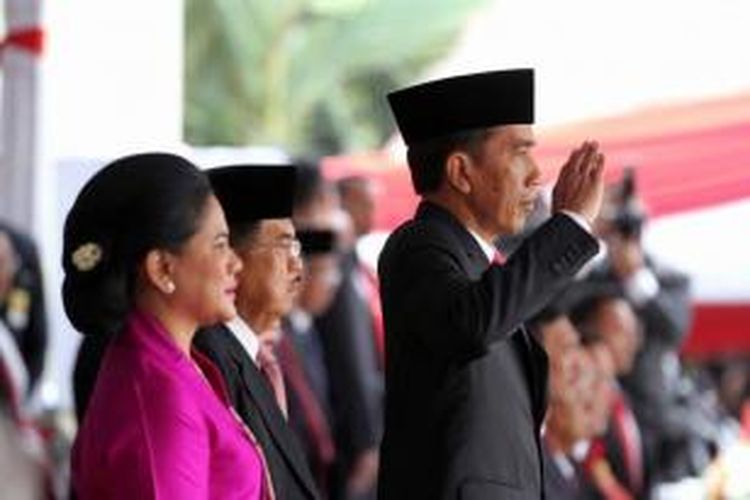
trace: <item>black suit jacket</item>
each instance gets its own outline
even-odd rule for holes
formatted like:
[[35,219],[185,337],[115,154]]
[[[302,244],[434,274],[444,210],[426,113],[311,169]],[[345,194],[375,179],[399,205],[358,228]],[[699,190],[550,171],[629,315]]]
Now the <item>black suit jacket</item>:
[[377,448],[382,436],[383,377],[378,367],[373,330],[373,318],[366,302],[356,289],[355,280],[359,264],[355,252],[342,256],[341,268],[343,279],[331,307],[315,321],[325,353],[325,361],[331,376],[329,380],[336,435],[340,452],[347,468],[360,453]]
[[539,431],[546,407],[547,360],[544,351],[522,327],[523,322],[541,309],[598,249],[597,241],[566,215],[556,215],[528,238],[504,266],[491,266],[473,236],[449,213],[433,204],[422,202],[414,219],[401,226],[389,239],[378,262],[386,332],[386,421],[381,453],[379,496],[382,500],[419,499],[538,499],[544,496]]
[[288,426],[277,404],[270,385],[234,335],[223,324],[202,330],[195,335],[193,345],[212,360],[220,370],[226,383],[230,399],[234,407],[244,422],[252,431],[263,449],[278,500],[306,500],[319,498],[311,473],[296,437]]

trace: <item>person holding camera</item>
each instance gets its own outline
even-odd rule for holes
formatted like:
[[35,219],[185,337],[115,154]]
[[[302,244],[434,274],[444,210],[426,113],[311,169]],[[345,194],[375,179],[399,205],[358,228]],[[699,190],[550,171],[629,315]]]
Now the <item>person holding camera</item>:
[[630,373],[622,377],[621,382],[630,399],[642,432],[648,479],[651,484],[675,480],[698,473],[707,458],[701,438],[697,436],[699,430],[691,411],[685,403],[684,386],[678,353],[688,333],[692,314],[689,276],[657,261],[645,250],[642,240],[642,232],[647,219],[646,209],[636,190],[634,171],[626,168],[622,180],[607,190],[600,216],[595,225],[595,232],[605,243],[606,253],[583,279],[580,289],[590,293],[598,288],[602,294],[615,293],[626,298],[636,313],[643,330],[643,340]]

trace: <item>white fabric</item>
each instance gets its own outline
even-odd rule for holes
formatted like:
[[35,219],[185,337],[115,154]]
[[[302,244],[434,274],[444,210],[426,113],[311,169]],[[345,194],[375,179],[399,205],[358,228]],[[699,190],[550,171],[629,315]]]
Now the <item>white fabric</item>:
[[569,480],[575,477],[576,473],[575,468],[571,461],[565,454],[559,452],[553,454],[552,458],[561,474],[565,478]]
[[490,243],[486,241],[473,231],[470,229],[466,228],[468,231],[476,241],[486,256],[488,261],[491,262],[494,260],[494,257],[497,250],[495,246]]
[[305,333],[309,332],[312,325],[313,319],[311,315],[306,312],[299,309],[294,309],[288,316],[288,318],[296,332]]
[[243,347],[255,364],[259,366],[258,353],[260,349],[260,342],[257,336],[250,326],[238,315],[232,320],[224,324],[228,328]]
[[591,445],[591,441],[583,439],[576,442],[573,446],[571,451],[571,455],[576,461],[581,462],[585,459]]
[[569,210],[561,210],[558,212],[564,214],[569,217],[582,228],[591,234],[592,229],[590,224],[584,217],[577,213]]
[[19,405],[25,397],[28,386],[28,373],[21,354],[13,337],[11,332],[0,321],[0,361],[5,367],[7,371],[14,390],[19,399]]
[[653,272],[646,267],[642,267],[625,281],[625,292],[630,300],[637,305],[642,305],[657,295],[659,291],[659,284]]

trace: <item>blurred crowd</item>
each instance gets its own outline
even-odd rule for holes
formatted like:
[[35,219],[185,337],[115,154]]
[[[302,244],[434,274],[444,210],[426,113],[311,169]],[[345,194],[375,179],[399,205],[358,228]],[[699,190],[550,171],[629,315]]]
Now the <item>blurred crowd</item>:
[[[648,212],[635,191],[633,170],[626,170],[622,181],[609,187],[595,230],[603,249],[562,295],[532,320],[532,329],[550,355],[549,406],[543,437],[549,498],[595,498],[618,499],[655,498],[734,498],[727,488],[728,472],[720,459],[726,450],[742,442],[742,408],[747,397],[746,365],[719,359],[709,365],[684,365],[679,352],[690,330],[691,310],[690,280],[686,275],[653,258],[643,246],[641,236]],[[746,374],[730,383],[725,378],[741,373]]]
[[[549,355],[549,406],[542,432],[546,488],[550,499],[714,498],[730,497],[731,489],[750,491],[730,465],[738,461],[734,454],[750,436],[749,367],[747,359],[722,359],[702,364],[686,364],[679,352],[690,329],[691,311],[690,281],[686,275],[652,258],[642,244],[641,236],[647,213],[635,192],[633,180],[629,176],[610,187],[595,232],[602,243],[602,252],[566,291],[532,320],[529,326]],[[288,256],[283,278],[294,283],[296,294],[279,327],[262,339],[275,353],[285,382],[280,397],[318,489],[326,499],[375,499],[384,397],[384,335],[374,263],[359,253],[357,243],[374,230],[376,183],[357,175],[330,182],[313,161],[298,161],[292,217],[296,235],[284,249]],[[0,228],[0,455],[1,498],[64,498],[68,495],[67,450],[60,451],[60,429],[28,408],[28,399],[42,375],[47,339],[42,278],[33,242],[18,229],[2,224]],[[281,271],[270,264],[255,268],[258,282],[271,280]],[[543,197],[529,229],[548,216]],[[505,253],[511,253],[519,241],[499,242]],[[265,307],[275,307],[270,296]]]

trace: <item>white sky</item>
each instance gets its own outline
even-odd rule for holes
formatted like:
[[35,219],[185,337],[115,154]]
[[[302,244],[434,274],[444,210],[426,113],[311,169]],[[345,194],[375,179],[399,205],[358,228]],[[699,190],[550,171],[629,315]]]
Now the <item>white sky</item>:
[[596,116],[615,114],[645,105],[750,91],[750,1],[744,0],[493,0],[478,12],[452,55],[432,70],[429,77],[508,67],[532,66],[537,69],[537,124],[552,124]]

